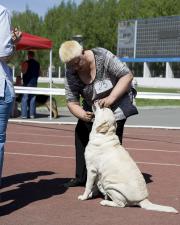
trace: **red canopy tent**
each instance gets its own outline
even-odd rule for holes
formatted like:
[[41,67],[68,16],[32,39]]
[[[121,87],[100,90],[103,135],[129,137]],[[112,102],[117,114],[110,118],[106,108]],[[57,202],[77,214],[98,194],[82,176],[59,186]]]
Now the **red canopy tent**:
[[20,40],[16,46],[16,50],[36,50],[41,49],[39,50],[46,49],[50,49],[50,56],[49,73],[49,78],[50,86],[51,88],[52,78],[52,50],[53,42],[49,39],[39,36],[30,34],[25,32],[22,32],[22,35]]
[[[50,88],[52,88],[52,50],[53,42],[50,40],[46,38],[35,35],[30,34],[28,33],[22,32],[22,35],[20,40],[16,46],[16,50],[34,50],[50,49],[50,55],[49,72],[49,78]],[[52,100],[52,96],[50,93],[50,120],[52,117],[52,111],[51,104]]]
[[34,35],[28,33],[22,32],[22,34],[21,38],[16,47],[16,50],[27,50],[44,49],[51,49],[53,44],[52,41],[46,38]]

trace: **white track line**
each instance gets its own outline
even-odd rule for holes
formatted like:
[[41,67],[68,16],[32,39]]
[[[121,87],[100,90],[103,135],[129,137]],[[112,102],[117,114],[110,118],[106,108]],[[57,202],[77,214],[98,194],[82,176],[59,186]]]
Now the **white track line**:
[[5,143],[12,143],[25,144],[38,145],[49,146],[64,147],[74,147],[74,145],[70,145],[56,144],[50,144],[38,142],[34,143],[36,142],[28,142],[14,141],[8,141]]
[[[126,139],[130,139],[131,142],[152,142],[150,143],[154,142],[152,143],[157,142],[164,142],[164,140],[160,140],[156,139],[158,140],[153,140],[143,137],[137,137],[139,138],[135,137],[135,139],[126,137]],[[178,144],[179,146],[180,142],[174,140],[174,141],[166,139],[164,139],[168,142],[172,142],[174,144]]]
[[150,149],[146,148],[148,149],[141,148],[143,149],[139,148],[126,148],[126,150],[142,151],[150,151],[159,152],[172,153],[180,153],[180,151],[172,151],[174,150],[170,151],[168,150],[154,149]]
[[[29,142],[13,141],[8,141],[5,143],[11,143],[24,144],[39,145],[48,146],[63,147],[74,147],[72,148],[76,147],[74,145],[70,145],[64,144],[66,145],[60,144],[52,144],[37,142],[38,143],[33,142]],[[158,149],[150,149],[146,148],[148,149],[142,148],[126,148],[126,150],[141,151],[149,151],[158,152],[173,153],[180,153],[180,151],[175,151],[171,150],[173,151]]]
[[[123,138],[129,138],[127,139],[136,138],[140,138],[138,137],[142,138],[143,135],[143,138],[151,136],[151,138],[154,137],[161,137],[167,139],[167,134],[159,134],[155,135],[154,132],[150,133],[151,132],[146,133],[142,133],[138,132],[138,133],[139,134],[135,133],[126,132],[122,135],[126,136]],[[174,135],[174,133],[171,135],[168,134],[168,138],[172,138],[176,137]],[[179,135],[175,135],[178,137],[179,137]]]
[[38,157],[42,157],[55,158],[70,159],[75,159],[75,157],[62,156],[50,155],[35,154],[23,153],[19,153],[9,152],[5,152],[5,154],[12,155],[28,156]]
[[16,135],[20,135],[22,138],[22,135],[27,136],[40,136],[44,137],[42,136],[47,137],[51,137],[66,138],[74,138],[74,135],[64,135],[66,136],[58,135],[45,134],[33,133],[29,133],[15,132],[7,132],[7,134]]
[[[30,123],[34,124],[32,123],[39,124],[50,124],[54,125],[52,124],[65,125],[75,125],[78,123],[76,122],[66,122],[50,121],[36,121],[30,120],[14,119],[9,119],[9,122],[16,123]],[[179,131],[180,127],[175,127],[161,126],[157,126],[141,125],[125,125],[125,127],[136,128],[150,128],[165,129],[171,129],[175,130],[173,129],[177,130],[178,129]]]
[[[75,157],[69,157],[61,156],[53,155],[55,156],[50,155],[46,155],[34,154],[21,153],[5,152],[5,154],[10,155],[26,156],[41,157],[56,158],[69,159],[73,159],[74,161]],[[158,163],[148,162],[135,162],[139,164],[152,165],[167,166],[171,166],[180,167],[180,164],[163,163]]]
[[137,162],[135,163],[141,164],[154,165],[167,166],[173,166],[180,167],[180,164],[176,164],[166,163],[160,163],[146,162]]
[[[65,137],[70,138],[74,138],[74,135],[67,135],[63,136],[61,135],[47,134],[33,133],[17,132],[13,132],[9,131],[9,132],[6,133],[8,134],[15,135],[19,135],[23,136],[21,135],[34,136],[42,136],[43,138],[43,136],[47,137],[45,136],[52,137],[60,137],[67,138]],[[155,133],[150,134],[138,133],[138,137],[139,135],[142,139],[142,136],[146,137],[148,136],[155,137],[159,136],[157,137],[163,137],[167,138],[167,135],[163,134],[165,135],[160,134],[156,135],[153,134]],[[127,132],[125,132],[124,135],[125,137],[123,138],[131,139],[131,137],[128,137],[128,135],[133,135],[135,134],[131,134]],[[168,134],[168,138],[174,138],[174,135],[169,136]],[[137,136],[134,138],[138,138]],[[73,132],[74,134],[74,131],[70,131]]]

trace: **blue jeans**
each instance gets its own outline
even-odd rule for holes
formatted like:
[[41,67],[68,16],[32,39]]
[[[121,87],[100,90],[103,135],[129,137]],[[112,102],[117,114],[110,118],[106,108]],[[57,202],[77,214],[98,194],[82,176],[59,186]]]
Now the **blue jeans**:
[[8,120],[9,119],[12,108],[13,103],[12,101],[7,103],[8,102],[5,102],[3,98],[0,98],[0,183],[1,185],[2,170],[3,166],[4,154],[4,146],[6,139],[6,131]]
[[28,118],[30,114],[30,116],[35,116],[36,114],[36,95],[30,94],[23,94],[21,104],[21,117]]

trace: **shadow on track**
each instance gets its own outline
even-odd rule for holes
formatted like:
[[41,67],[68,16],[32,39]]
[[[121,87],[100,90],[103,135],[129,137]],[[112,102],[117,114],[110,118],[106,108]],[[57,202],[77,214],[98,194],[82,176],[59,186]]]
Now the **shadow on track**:
[[23,183],[27,181],[33,180],[39,177],[40,176],[44,176],[56,174],[54,172],[50,171],[38,171],[36,172],[30,172],[18,174],[16,174],[5,177],[2,178],[2,184],[1,188],[5,188],[15,184]]
[[153,182],[152,178],[151,180],[152,175],[151,174],[143,173],[142,174],[145,180],[146,184]]
[[[68,189],[63,186],[65,182],[69,181],[69,178],[61,178],[47,179],[43,179],[35,181],[31,181],[29,180],[34,179],[40,176],[46,175],[50,175],[55,173],[54,172],[46,171],[41,171],[39,172],[18,174],[5,178],[3,187],[19,183],[18,184],[15,188],[2,192],[1,193],[1,202],[0,211],[0,216],[4,216],[9,214],[15,211],[28,205],[33,202],[49,198],[56,195],[60,195],[64,193]],[[6,202],[8,201],[8,203],[6,204],[2,204]],[[10,177],[14,179],[10,180]],[[20,180],[16,180],[16,176],[18,179]]]

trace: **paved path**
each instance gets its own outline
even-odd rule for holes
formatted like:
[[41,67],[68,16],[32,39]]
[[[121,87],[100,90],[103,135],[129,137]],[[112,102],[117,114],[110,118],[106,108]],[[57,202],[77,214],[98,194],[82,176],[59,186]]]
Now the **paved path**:
[[[129,126],[141,126],[160,127],[175,128],[179,128],[180,130],[180,107],[173,107],[169,108],[165,107],[156,107],[149,108],[151,107],[147,108],[139,108],[139,114],[128,118],[126,125]],[[24,123],[25,122],[33,122],[31,121],[40,122],[44,122],[49,123],[47,122],[56,123],[75,123],[77,122],[77,118],[76,118],[69,112],[67,108],[63,107],[64,108],[59,108],[59,112],[60,116],[59,118],[50,120],[48,116],[48,112],[45,108],[37,109],[37,118],[33,120],[29,119],[27,120],[23,120]],[[20,118],[16,118],[12,120],[14,121],[23,121]]]
[[154,126],[171,127],[180,128],[180,108],[143,108],[139,109],[139,114],[131,117],[128,119],[126,124],[128,125],[145,126]]

